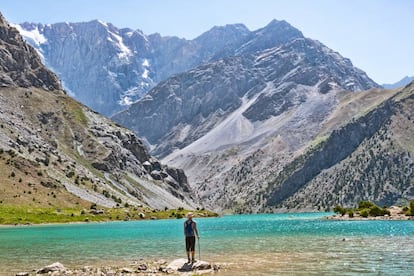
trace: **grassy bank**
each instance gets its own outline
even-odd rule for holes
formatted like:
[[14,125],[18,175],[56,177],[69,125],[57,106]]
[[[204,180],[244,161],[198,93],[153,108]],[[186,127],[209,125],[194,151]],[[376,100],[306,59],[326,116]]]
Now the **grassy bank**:
[[[117,221],[135,220],[156,219],[175,219],[184,217],[189,210],[181,209],[172,209],[156,210],[144,207],[116,208],[97,208],[87,209],[65,208],[47,208],[23,206],[0,206],[0,225],[20,225],[31,224],[54,223],[94,222]],[[202,217],[207,217],[218,216],[215,213],[204,210],[193,210],[195,216]]]

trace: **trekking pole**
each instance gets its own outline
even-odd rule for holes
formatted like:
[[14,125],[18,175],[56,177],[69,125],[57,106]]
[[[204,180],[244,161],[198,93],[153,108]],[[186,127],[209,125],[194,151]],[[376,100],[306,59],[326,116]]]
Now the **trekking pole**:
[[201,254],[200,243],[200,239],[198,236],[198,243],[199,255],[199,259],[201,262]]

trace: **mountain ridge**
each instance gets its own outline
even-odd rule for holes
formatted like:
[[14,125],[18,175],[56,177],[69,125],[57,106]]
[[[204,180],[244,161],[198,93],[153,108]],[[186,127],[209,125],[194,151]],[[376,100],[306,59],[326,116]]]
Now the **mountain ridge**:
[[[81,23],[57,23],[53,24],[25,23],[15,25],[26,38],[28,42],[42,54],[47,65],[55,70],[72,96],[93,109],[107,116],[123,110],[133,102],[141,97],[156,84],[175,74],[189,70],[199,65],[231,56],[251,53],[283,44],[293,38],[303,37],[301,32],[284,21],[274,20],[264,27],[255,31],[249,31],[243,24],[233,24],[220,27],[214,27],[192,40],[188,40],[175,37],[163,37],[158,34],[145,35],[139,30],[133,30],[126,28],[118,29],[114,25],[97,20]],[[98,83],[99,87],[93,85]]]

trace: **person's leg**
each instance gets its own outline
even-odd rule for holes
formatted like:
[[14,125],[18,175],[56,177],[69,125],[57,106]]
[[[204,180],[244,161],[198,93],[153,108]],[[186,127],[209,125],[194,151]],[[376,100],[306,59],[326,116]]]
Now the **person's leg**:
[[190,237],[186,237],[185,242],[186,240],[186,250],[188,261],[188,263],[191,263],[190,255],[191,247],[191,242],[189,238]]
[[192,237],[191,238],[191,247],[192,263],[196,262],[195,261],[195,236],[194,236]]

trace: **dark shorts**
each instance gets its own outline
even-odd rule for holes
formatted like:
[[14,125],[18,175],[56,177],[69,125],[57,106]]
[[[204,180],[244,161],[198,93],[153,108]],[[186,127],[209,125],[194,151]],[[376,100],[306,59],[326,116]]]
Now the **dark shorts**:
[[189,236],[191,237],[186,237],[185,242],[186,240],[186,250],[189,251],[195,251],[195,236]]

